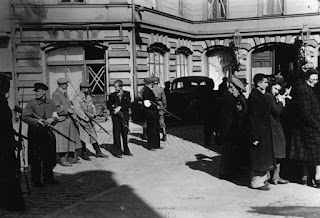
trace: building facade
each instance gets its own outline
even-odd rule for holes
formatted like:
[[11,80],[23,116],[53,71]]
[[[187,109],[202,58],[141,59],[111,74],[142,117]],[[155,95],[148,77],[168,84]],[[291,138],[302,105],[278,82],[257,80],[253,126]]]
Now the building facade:
[[246,78],[248,94],[252,87],[252,77],[257,73],[275,74],[279,73],[288,78],[301,67],[301,57],[305,58],[303,64],[309,67],[319,67],[320,24],[319,0],[147,0],[14,0],[8,3],[11,16],[8,32],[3,33],[10,41],[7,46],[8,53],[1,49],[1,55],[8,59],[9,67],[5,70],[12,74],[13,87],[11,100],[12,104],[20,103],[23,97],[25,102],[34,97],[32,87],[35,82],[43,82],[49,85],[50,96],[57,87],[56,78],[63,77],[70,79],[69,94],[71,98],[78,89],[81,81],[88,81],[91,85],[95,103],[103,103],[106,94],[113,91],[113,82],[118,79],[123,79],[126,90],[130,91],[134,100],[143,85],[143,78],[150,76],[158,76],[162,85],[166,82],[178,77],[193,75],[207,76],[214,79],[216,89],[224,77],[233,74],[241,78]]

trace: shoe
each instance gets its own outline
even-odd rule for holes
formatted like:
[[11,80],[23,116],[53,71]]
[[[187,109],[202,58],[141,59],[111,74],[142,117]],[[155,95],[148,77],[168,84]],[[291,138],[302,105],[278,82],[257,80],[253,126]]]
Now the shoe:
[[98,158],[108,158],[108,155],[106,155],[101,152],[102,153],[97,153],[95,156]]
[[131,153],[122,153],[127,156],[132,156],[134,155],[130,152]]
[[81,162],[77,159],[79,158],[69,158],[68,161],[70,164],[81,164]]
[[73,166],[68,162],[67,161],[61,162],[61,160],[59,164],[62,166],[69,167]]
[[287,180],[285,180],[281,178],[277,179],[273,179],[272,178],[271,183],[275,185],[282,184],[287,184],[290,182]]
[[301,180],[301,184],[307,186],[308,184],[308,180],[307,176],[303,176]]
[[163,135],[162,141],[165,141],[163,142],[167,141],[167,135]]
[[269,186],[271,184],[267,181],[264,182],[265,186]]
[[91,161],[90,157],[86,154],[84,154],[80,156],[83,160],[90,161]]
[[99,145],[96,143],[95,144],[94,142],[93,147],[96,152],[96,155],[94,155],[98,158],[107,158],[108,156],[108,155],[103,154],[100,149]]
[[156,151],[156,149],[152,148],[147,149],[151,151]]
[[161,146],[157,149],[165,149],[163,148],[165,147]]
[[114,157],[121,158],[122,158],[122,155],[117,155]]
[[320,180],[314,180],[316,188],[320,188]]
[[43,182],[45,184],[59,184],[59,182],[53,179],[44,179]]
[[253,189],[265,191],[269,191],[270,189],[271,188],[265,185],[264,186],[256,188],[250,187]]
[[33,186],[36,187],[41,188],[45,186],[44,183],[40,182],[33,182]]

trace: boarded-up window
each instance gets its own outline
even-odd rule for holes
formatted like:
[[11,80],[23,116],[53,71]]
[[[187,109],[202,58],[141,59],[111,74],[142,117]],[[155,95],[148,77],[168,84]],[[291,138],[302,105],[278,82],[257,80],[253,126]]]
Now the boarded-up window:
[[208,0],[207,7],[207,14],[208,19],[226,18],[227,14],[227,10],[226,0]]
[[263,5],[262,3],[263,10],[262,8],[263,14],[264,15],[282,15],[284,12],[284,0],[263,0]]

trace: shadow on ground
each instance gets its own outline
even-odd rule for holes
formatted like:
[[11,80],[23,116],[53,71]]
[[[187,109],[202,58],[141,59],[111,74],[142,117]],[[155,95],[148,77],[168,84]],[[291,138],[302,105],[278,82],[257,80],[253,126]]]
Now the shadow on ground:
[[265,207],[252,207],[252,210],[248,211],[248,212],[257,214],[266,215],[282,216],[289,217],[303,217],[308,218],[319,217],[320,215],[320,207],[313,207],[293,206],[289,206],[277,207],[271,206],[267,206]]
[[[219,178],[220,178],[220,176],[221,156],[217,156],[209,157],[205,155],[201,154],[199,154],[195,155],[198,161],[194,161],[188,162],[185,164],[190,167],[190,168],[194,170],[198,170],[206,173],[214,177]],[[234,179],[228,179],[226,180],[240,186],[248,186],[249,182],[249,176],[247,172],[248,171],[245,171],[239,170],[238,176],[237,174]]]
[[[74,174],[56,174],[55,177],[60,183],[56,185],[47,185],[42,188],[32,188],[32,193],[30,196],[26,195],[24,196],[27,210],[23,212],[11,212],[0,210],[0,217],[17,217],[21,216],[26,217],[42,217],[45,215],[53,213],[58,210],[82,201],[105,191],[113,189],[118,187],[122,189],[113,178],[113,172],[97,170],[95,171],[86,171]],[[143,208],[151,217],[160,217],[145,203],[136,195],[132,191],[129,187],[125,187],[126,195],[131,197],[129,198],[140,206],[132,209],[131,213],[136,213],[134,209],[138,210],[137,213]],[[127,211],[122,211],[120,206],[121,202],[117,202],[117,198],[112,202],[103,202],[105,205],[108,204],[108,210],[117,211],[117,216],[111,216],[114,217],[131,217]],[[93,213],[96,214],[97,212],[96,208],[88,208],[87,214]],[[26,190],[26,186],[23,182],[22,186],[23,190]],[[99,214],[100,217],[106,217],[106,214]],[[30,175],[28,172],[29,182],[30,180]],[[103,209],[103,203],[100,209]]]

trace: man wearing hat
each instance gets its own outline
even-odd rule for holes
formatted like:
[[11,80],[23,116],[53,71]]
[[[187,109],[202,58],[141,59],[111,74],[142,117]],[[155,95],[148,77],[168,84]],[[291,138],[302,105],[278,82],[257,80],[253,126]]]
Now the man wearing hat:
[[[29,101],[27,105],[23,110],[22,115],[22,120],[28,124],[28,152],[29,162],[31,166],[31,178],[34,186],[38,187],[42,187],[43,183],[48,184],[55,184],[58,182],[54,180],[53,169],[56,164],[56,143],[55,136],[51,129],[48,126],[57,122],[58,118],[55,103],[51,99],[47,98],[46,93],[48,88],[45,84],[41,83],[34,83],[34,90],[36,98]],[[41,118],[41,119],[35,117],[33,114]]]
[[158,149],[162,148],[160,145],[160,136],[159,131],[160,133],[159,114],[159,106],[157,106],[157,100],[152,90],[153,84],[153,78],[145,78],[144,81],[145,81],[145,85],[144,90],[142,94],[142,101],[144,102],[147,100],[153,103],[150,104],[152,105],[148,105],[144,104],[144,109],[145,111],[147,128],[146,129],[148,145],[148,149],[153,151],[154,149]]
[[[160,79],[158,77],[154,77],[153,80],[153,91],[156,97],[158,104],[165,109],[166,109],[167,105],[167,102],[165,93],[163,88],[159,86]],[[167,140],[166,128],[164,116],[164,112],[165,111],[161,110],[159,112],[159,117],[160,131],[162,131],[163,136],[162,140],[165,141]]]
[[62,136],[56,133],[56,145],[57,153],[59,156],[60,165],[64,166],[71,166],[72,163],[79,163],[76,150],[81,149],[81,144],[80,140],[79,131],[75,123],[71,118],[73,111],[72,106],[67,93],[67,89],[69,81],[65,78],[59,78],[57,81],[58,87],[52,95],[52,99],[55,103],[57,109],[58,117],[59,115],[59,120],[55,127],[61,132],[66,133],[67,136],[77,143],[74,143]]
[[85,159],[90,159],[87,154],[86,143],[92,144],[93,147],[96,152],[96,157],[106,158],[108,156],[102,153],[98,144],[98,140],[96,131],[92,122],[92,120],[96,115],[96,109],[93,103],[92,99],[90,95],[90,91],[91,85],[87,82],[80,82],[80,91],[73,97],[72,102],[74,107],[75,113],[79,118],[82,125],[80,125],[80,137],[82,145],[82,152],[81,156]]
[[16,155],[15,151],[17,143],[14,136],[14,131],[12,123],[12,113],[7,100],[9,96],[10,82],[8,77],[4,74],[0,74],[0,110],[1,118],[0,127],[1,131],[0,142],[0,175],[0,208],[3,208],[7,210],[21,211],[25,210],[25,205],[22,193],[21,187],[20,180],[17,174],[17,162]]
[[238,101],[237,100],[240,92],[239,91],[243,86],[242,82],[237,78],[233,76],[228,81],[227,85],[227,89],[222,95],[220,101],[219,118],[218,116],[219,123],[219,131],[222,141],[222,151],[221,162],[220,177],[226,179],[233,179],[236,175],[236,170],[235,172],[237,161],[236,161],[237,151],[238,135],[239,129],[237,120],[239,109],[238,111],[237,105]]

